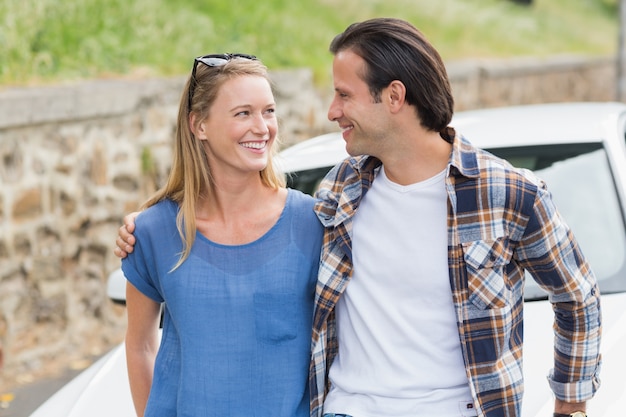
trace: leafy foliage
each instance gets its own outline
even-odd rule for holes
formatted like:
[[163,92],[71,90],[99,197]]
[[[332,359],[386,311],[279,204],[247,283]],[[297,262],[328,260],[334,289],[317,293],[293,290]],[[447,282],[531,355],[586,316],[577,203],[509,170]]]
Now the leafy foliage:
[[328,81],[331,57],[327,50],[330,40],[350,23],[376,16],[400,17],[410,21],[423,31],[438,48],[445,60],[523,55],[542,56],[553,54],[612,54],[617,51],[618,21],[618,0],[533,0],[529,7],[507,0],[345,0],[338,2],[331,0],[64,0],[1,0],[0,5],[0,86],[56,82],[99,77],[132,77],[181,75],[189,71],[194,56],[216,52],[244,52],[258,55],[271,69],[312,67],[319,82]]

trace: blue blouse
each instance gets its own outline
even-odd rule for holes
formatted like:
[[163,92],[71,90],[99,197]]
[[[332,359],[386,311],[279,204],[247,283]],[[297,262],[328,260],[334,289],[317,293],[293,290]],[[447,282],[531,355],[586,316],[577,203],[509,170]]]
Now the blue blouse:
[[213,243],[198,232],[189,258],[172,272],[182,250],[182,243],[176,227],[177,204],[169,200],[163,201],[144,211],[136,220],[136,243],[134,252],[122,261],[122,268],[128,280],[142,293],[165,306],[162,338],[156,361],[153,381],[145,417],[266,416],[309,416],[308,370],[309,366],[313,303],[323,229],[313,211],[314,199],[298,191],[289,190],[286,205],[277,223],[261,238],[248,244],[232,246]]

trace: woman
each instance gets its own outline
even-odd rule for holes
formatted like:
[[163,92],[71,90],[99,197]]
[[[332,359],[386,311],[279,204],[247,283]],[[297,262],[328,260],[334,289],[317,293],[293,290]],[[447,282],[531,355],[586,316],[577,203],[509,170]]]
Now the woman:
[[[313,211],[313,198],[285,187],[284,176],[273,168],[272,155],[276,145],[277,125],[274,100],[266,67],[252,55],[217,54],[196,58],[180,102],[173,163],[167,184],[145,203],[142,212],[136,219],[136,244],[133,252],[123,260],[122,267],[127,279],[127,304],[128,324],[126,350],[132,396],[138,416],[309,416],[309,392],[307,383],[313,299],[323,229]],[[162,304],[163,330],[160,343],[158,332]]]

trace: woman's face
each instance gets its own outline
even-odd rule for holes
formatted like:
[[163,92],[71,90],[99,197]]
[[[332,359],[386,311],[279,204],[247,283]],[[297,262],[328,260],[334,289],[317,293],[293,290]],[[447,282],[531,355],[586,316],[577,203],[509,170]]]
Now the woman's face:
[[268,162],[269,154],[277,133],[277,121],[275,113],[275,103],[269,82],[262,76],[244,75],[228,80],[222,85],[205,121],[200,124],[196,137],[202,140],[208,156],[213,177],[217,177],[222,174],[229,175],[243,175],[256,174],[265,168]]

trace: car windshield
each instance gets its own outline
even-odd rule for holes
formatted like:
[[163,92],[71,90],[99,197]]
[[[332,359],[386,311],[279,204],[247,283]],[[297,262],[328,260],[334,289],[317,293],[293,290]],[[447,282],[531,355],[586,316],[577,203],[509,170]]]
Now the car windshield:
[[[600,143],[585,143],[487,149],[492,153],[507,160],[517,167],[533,170],[537,176],[546,182],[556,204],[563,217],[573,231],[598,280],[602,293],[626,292],[626,238],[624,214],[622,210],[606,152]],[[288,185],[309,194],[313,194],[321,180],[331,167],[324,167],[293,173],[288,176]],[[525,297],[527,301],[545,299],[547,294],[527,275]]]

